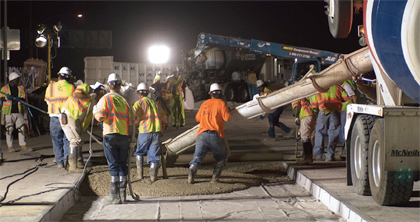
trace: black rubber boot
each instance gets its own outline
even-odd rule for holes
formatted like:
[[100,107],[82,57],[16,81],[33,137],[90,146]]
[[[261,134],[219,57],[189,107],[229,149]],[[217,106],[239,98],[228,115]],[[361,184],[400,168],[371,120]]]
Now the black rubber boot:
[[312,163],[313,161],[313,149],[312,145],[310,141],[306,142],[303,142],[303,157],[304,158],[297,160],[297,164],[305,164]]
[[80,169],[84,169],[85,164],[84,162],[82,150],[82,147],[78,147],[76,148],[77,150],[77,168]]
[[68,162],[68,170],[71,174],[71,172],[76,172],[77,164],[77,148],[75,147],[69,147]]
[[136,160],[137,172],[138,177],[140,180],[143,179],[144,175],[143,174],[143,157],[141,156],[136,156]]
[[105,204],[120,204],[121,202],[119,187],[120,183],[119,178],[118,176],[111,176],[110,192],[110,196],[104,199],[103,202]]
[[188,183],[190,184],[194,184],[194,179],[196,174],[198,170],[198,166],[195,164],[191,164],[189,170],[188,179]]
[[220,176],[224,166],[224,163],[222,162],[218,162],[215,167],[213,171],[212,180],[212,182],[219,182]]
[[120,176],[119,179],[120,179],[119,190],[121,201],[122,203],[126,202],[126,194],[127,180],[127,176]]

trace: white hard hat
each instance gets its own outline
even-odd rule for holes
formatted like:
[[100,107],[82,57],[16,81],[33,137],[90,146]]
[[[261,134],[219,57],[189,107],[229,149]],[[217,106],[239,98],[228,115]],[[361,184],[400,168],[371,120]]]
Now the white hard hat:
[[157,71],[156,75],[159,76],[161,75],[161,71]]
[[94,90],[95,90],[101,87],[102,88],[103,88],[103,84],[102,84],[98,82],[97,81],[94,85],[90,85],[90,87]]
[[215,83],[213,83],[210,87],[210,92],[209,90],[210,93],[214,91],[222,91],[222,89],[219,84]]
[[120,81],[121,83],[121,79],[119,75],[115,73],[111,73],[108,77],[108,83],[116,81]]
[[256,87],[261,87],[264,83],[264,81],[262,80],[257,80],[256,85],[258,86]]
[[9,82],[14,80],[21,77],[20,76],[18,73],[14,72],[13,72],[9,74]]
[[63,76],[67,76],[72,75],[72,71],[67,67],[66,68],[65,66],[61,68],[58,73],[59,74]]
[[149,89],[149,88],[146,83],[140,83],[137,87],[137,91],[148,91]]

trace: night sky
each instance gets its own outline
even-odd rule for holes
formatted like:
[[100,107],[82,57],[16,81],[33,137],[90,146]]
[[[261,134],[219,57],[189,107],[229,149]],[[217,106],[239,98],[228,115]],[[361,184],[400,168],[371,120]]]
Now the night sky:
[[[171,63],[180,63],[180,50],[187,51],[195,47],[198,34],[202,32],[228,36],[262,40],[291,45],[325,50],[342,53],[349,53],[360,48],[357,36],[357,25],[362,23],[362,16],[354,17],[353,28],[348,39],[334,39],[329,32],[327,18],[324,12],[324,1],[314,1],[215,1],[66,1],[7,1],[8,25],[10,29],[20,29],[21,35],[21,51],[11,51],[11,59],[8,66],[23,66],[23,62],[30,57],[47,60],[46,48],[34,48],[31,53],[31,45],[25,33],[30,29],[36,29],[37,24],[47,20],[46,24],[51,27],[59,21],[63,22],[63,30],[112,30],[112,49],[72,49],[58,48],[56,57],[53,61],[52,73],[56,73],[62,66],[69,66],[76,75],[82,77],[84,64],[82,59],[86,56],[114,56],[114,62],[147,62],[147,48],[153,44],[165,44],[171,49]],[[79,19],[72,15],[82,12],[83,18]],[[2,1],[1,15],[2,19],[1,26],[5,25],[3,19],[3,3]]]

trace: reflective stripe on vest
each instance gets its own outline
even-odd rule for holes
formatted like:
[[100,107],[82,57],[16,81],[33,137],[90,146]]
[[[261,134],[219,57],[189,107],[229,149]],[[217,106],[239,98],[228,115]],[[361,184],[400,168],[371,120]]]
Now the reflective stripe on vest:
[[[173,97],[172,93],[163,92],[162,90],[161,94],[163,99],[166,100],[171,99]],[[165,89],[168,90],[169,90],[170,86],[170,85],[172,82],[171,80],[167,82],[165,86]],[[172,79],[171,77],[170,79]]]
[[181,76],[178,76],[178,80],[175,80],[174,78],[173,82],[175,86],[176,84],[176,91],[178,95],[182,95],[183,92],[182,87],[184,80]]
[[71,117],[76,120],[77,119],[84,113],[86,112],[91,102],[91,99],[83,99],[85,100],[76,99],[72,94],[63,105],[62,108],[63,108],[67,109],[70,113]]
[[135,103],[133,107],[134,110],[137,116],[136,121],[136,123],[139,123],[139,133],[161,132],[162,130],[162,121],[165,121],[165,114],[163,114],[162,110],[158,104],[154,101],[147,97],[145,97]]
[[129,124],[131,126],[131,116],[129,108],[126,103],[124,99],[120,96],[108,94],[101,98],[101,99],[98,103],[98,110],[97,114],[100,116],[105,118],[103,122],[104,122],[103,127],[103,135],[115,133],[118,133],[122,135],[128,135]]
[[[6,115],[10,115],[11,113],[12,105],[12,101],[7,99],[2,93],[0,97],[5,97],[6,99],[6,100],[7,101],[3,102],[2,113]],[[26,98],[26,94],[22,85],[19,85],[18,88],[18,97],[21,98]],[[11,95],[11,92],[9,84],[7,84],[1,88],[1,92],[2,92],[8,95]],[[18,102],[18,109],[19,113],[23,113],[21,102]]]
[[350,99],[347,95],[343,96],[343,91],[341,87],[337,85],[330,87],[328,91],[325,93],[319,93],[316,95],[316,99],[312,101],[312,107],[317,108],[324,111],[324,113],[330,113],[338,111],[340,112],[341,110],[342,104],[342,100],[347,101]]
[[45,96],[45,101],[49,102],[48,103],[48,113],[51,114],[59,114],[62,106],[73,92],[75,88],[74,85],[71,84],[64,80],[60,80],[62,81],[55,82],[51,82],[51,83],[47,88]]
[[266,87],[264,87],[264,91],[261,93],[260,94],[261,96],[270,94],[271,92],[272,94],[272,91]]

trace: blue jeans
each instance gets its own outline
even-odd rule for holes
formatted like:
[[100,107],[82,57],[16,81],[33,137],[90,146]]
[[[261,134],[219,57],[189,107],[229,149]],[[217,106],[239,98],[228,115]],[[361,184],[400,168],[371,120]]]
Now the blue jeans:
[[216,163],[222,162],[223,166],[226,164],[227,158],[226,146],[223,138],[222,138],[218,135],[216,131],[206,131],[201,133],[197,136],[194,157],[190,164],[196,164],[199,168],[201,167],[201,163],[208,151],[212,151],[214,159],[218,162]]
[[69,151],[69,144],[70,144],[63,131],[60,124],[59,119],[58,117],[51,117],[50,120],[50,134],[52,139],[53,147],[56,163],[59,165],[65,165]]
[[291,131],[291,128],[287,127],[286,125],[279,121],[279,119],[283,111],[283,107],[278,107],[275,111],[275,112],[269,114],[268,116],[268,120],[270,125],[268,133],[269,138],[270,137],[275,137],[275,131],[274,126],[276,126],[278,127],[285,132],[288,133]]
[[339,139],[344,145],[344,150],[345,148],[345,139],[344,135],[345,131],[344,127],[345,129],[346,117],[346,111],[342,111],[340,115],[341,117],[341,122],[340,120],[341,125],[340,130]]
[[140,133],[138,134],[137,147],[136,151],[134,155],[139,156],[143,156],[147,155],[147,163],[159,163],[160,161],[161,147],[161,133],[159,132],[153,132],[151,133]]
[[315,156],[322,156],[324,150],[323,141],[324,143],[323,137],[328,135],[328,140],[327,153],[325,154],[326,158],[330,158],[334,156],[335,150],[339,135],[340,131],[340,113],[338,112],[330,113],[326,114],[321,110],[318,115],[315,132],[315,144],[313,149]]
[[108,134],[103,137],[103,143],[105,155],[109,166],[109,171],[111,176],[127,176],[128,172],[128,166],[129,144],[128,136],[119,134]]

